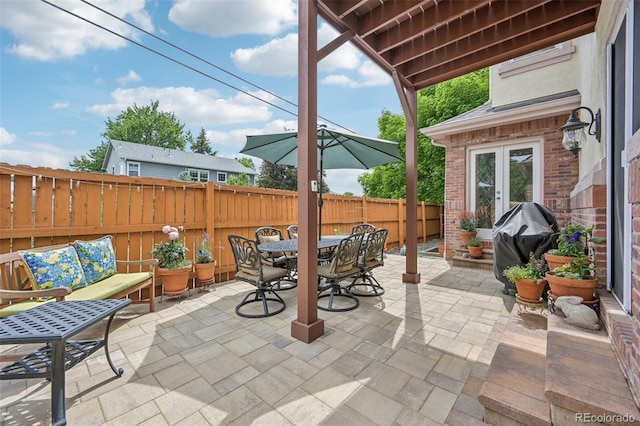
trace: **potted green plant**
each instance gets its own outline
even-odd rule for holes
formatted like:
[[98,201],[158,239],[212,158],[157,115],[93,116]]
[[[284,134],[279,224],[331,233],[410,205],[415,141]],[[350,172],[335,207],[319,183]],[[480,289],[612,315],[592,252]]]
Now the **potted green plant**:
[[523,265],[512,265],[508,267],[503,271],[503,275],[511,282],[515,284],[517,291],[517,297],[527,302],[538,303],[540,300],[541,295],[546,283],[545,274],[548,270],[547,264],[543,258],[537,259],[531,252],[527,263]]
[[197,279],[202,283],[209,283],[214,280],[216,261],[214,258],[210,243],[210,234],[205,232],[202,236],[198,238],[196,258],[194,265]]
[[158,276],[161,278],[163,287],[163,295],[179,295],[187,291],[189,275],[192,269],[192,262],[187,256],[188,249],[180,238],[180,232],[182,228],[177,228],[166,224],[161,231],[167,236],[167,240],[159,242],[155,245],[151,252],[152,256],[159,261],[158,270]]
[[468,246],[468,239],[477,237],[477,229],[478,221],[474,213],[468,211],[464,211],[459,214],[459,235],[462,246]]
[[596,267],[591,257],[584,254],[580,254],[572,259],[568,262],[546,273],[545,276],[549,284],[553,298],[564,296],[580,296],[584,301],[588,302],[594,300],[594,293],[597,286],[598,280],[595,275]]
[[587,228],[582,225],[569,222],[566,227],[560,229],[556,239],[558,248],[548,251],[545,255],[545,259],[549,265],[549,269],[552,270],[569,262],[576,257],[589,254],[589,242],[595,243],[604,242],[605,238],[593,237],[593,227]]
[[480,240],[474,237],[467,239],[467,247],[470,256],[476,258],[481,257],[483,252],[483,248],[482,244]]

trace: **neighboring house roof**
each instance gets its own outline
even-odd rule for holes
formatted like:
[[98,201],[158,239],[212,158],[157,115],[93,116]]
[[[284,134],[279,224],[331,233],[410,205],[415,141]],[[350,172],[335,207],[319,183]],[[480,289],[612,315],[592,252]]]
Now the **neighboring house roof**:
[[497,126],[547,117],[568,112],[580,106],[581,96],[578,91],[574,90],[497,107],[493,107],[491,100],[480,106],[443,122],[419,130],[431,139],[437,146],[436,141],[446,136],[454,134]]
[[163,164],[169,164],[175,166],[183,166],[189,168],[221,171],[240,174],[244,172],[249,175],[257,175],[258,173],[254,170],[244,166],[234,159],[190,152],[174,149],[168,149],[149,145],[115,140],[110,140],[102,167],[105,167],[111,155],[115,154],[119,158],[130,161]]

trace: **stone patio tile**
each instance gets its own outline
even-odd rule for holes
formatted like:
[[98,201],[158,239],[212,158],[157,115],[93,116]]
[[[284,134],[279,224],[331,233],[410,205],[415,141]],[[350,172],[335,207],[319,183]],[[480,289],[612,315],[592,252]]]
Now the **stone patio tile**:
[[235,354],[241,357],[267,344],[268,342],[254,335],[247,333],[224,343],[223,346]]
[[210,426],[209,422],[202,416],[200,412],[196,412],[180,421],[175,426]]
[[289,422],[284,416],[262,401],[261,403],[253,407],[247,412],[238,418],[234,420],[229,424],[233,426],[239,426],[262,425],[267,426],[271,425],[276,426],[282,426],[293,425],[293,423]]
[[224,347],[216,342],[205,342],[182,351],[181,351],[180,355],[188,362],[193,365],[198,365],[211,360],[214,360],[219,357],[227,351]]
[[448,336],[440,335],[436,335],[429,343],[430,346],[443,352],[452,354],[462,358],[466,358],[469,354],[472,348],[471,344],[455,340],[455,339]]
[[319,424],[323,426],[340,426],[351,425],[353,426],[366,425],[370,424],[370,420],[345,404],[330,412],[330,414]]
[[[346,404],[350,407],[376,424],[381,425],[391,425],[402,410],[403,406],[390,398],[366,386],[364,386],[359,389],[347,400]],[[384,407],[383,411],[380,407]]]
[[420,413],[428,416],[437,422],[444,423],[454,405],[457,398],[456,394],[437,387],[435,387],[420,410]]
[[316,357],[321,353],[328,349],[330,347],[320,339],[308,344],[298,340],[297,340],[282,349],[287,352],[303,360],[308,361]]
[[203,379],[199,378],[165,394],[155,399],[155,401],[163,415],[169,424],[173,424],[191,415],[221,396]]
[[225,395],[237,388],[243,385],[247,382],[255,377],[260,374],[255,368],[249,366],[245,368],[214,384],[214,388],[222,395]]
[[484,419],[484,408],[477,399],[468,395],[461,393],[458,397],[454,405],[454,409],[458,410],[465,413],[470,416],[480,420]]
[[354,335],[363,339],[371,341],[375,343],[381,344],[391,337],[393,334],[393,332],[373,325],[368,324],[353,333]]
[[354,377],[367,367],[373,360],[366,356],[354,351],[349,351],[344,354],[334,361],[331,365],[332,368],[348,377]]
[[98,398],[105,420],[109,421],[141,406],[164,394],[164,391],[153,375],[150,375],[136,381],[127,383],[118,388],[97,397]]
[[403,408],[403,409],[396,419],[395,424],[402,426],[438,426],[442,425],[442,423],[435,421],[429,417],[407,408]]
[[267,344],[249,354],[248,354],[241,358],[248,364],[251,365],[259,371],[264,372],[272,368],[291,356],[290,353],[271,344]]
[[199,337],[194,334],[187,334],[185,335],[178,335],[173,337],[169,340],[162,342],[158,346],[162,351],[168,355],[172,355],[199,345],[205,341]]
[[444,354],[437,363],[433,370],[434,371],[462,382],[466,381],[473,367],[473,363],[466,360],[448,354]]
[[219,355],[214,358],[209,359],[195,366],[195,368],[206,381],[211,384],[215,384],[224,379],[249,366],[249,365],[245,360],[230,352],[225,350]]
[[463,329],[458,335],[455,339],[461,342],[469,343],[469,344],[477,346],[482,347],[488,339],[489,335],[481,332],[469,329]]
[[301,388],[311,395],[317,398],[327,405],[332,408],[337,408],[351,397],[351,395],[364,385],[352,378],[348,377],[329,367],[324,369],[307,381],[301,385]]
[[234,330],[233,326],[227,325],[228,321],[223,322],[215,324],[205,327],[201,327],[195,331],[192,333],[203,340],[201,341],[207,342],[230,332]]
[[[95,424],[95,425],[104,424],[104,418],[101,411],[99,402],[97,398],[95,398],[85,401],[81,404],[75,404],[67,407],[66,415],[68,424],[90,425]],[[2,421],[2,424],[9,424],[12,422],[6,422]]]
[[419,354],[403,349],[398,349],[396,353],[387,360],[386,364],[405,372],[413,376],[421,379],[425,379],[436,363],[434,360]]
[[319,369],[304,361],[299,358],[294,356],[287,359],[280,364],[287,369],[297,376],[303,379],[303,380],[307,380],[316,374],[319,370]]
[[[154,402],[149,402],[133,410],[129,411],[107,422],[93,423],[93,424],[103,424],[107,426],[134,425],[141,424],[154,418],[162,418],[162,422],[164,420],[157,406]],[[68,424],[88,425],[92,423],[78,419],[71,415],[71,410],[67,410]]]
[[353,350],[358,353],[378,361],[383,362],[387,360],[393,355],[394,351],[393,347],[389,343],[388,345],[386,341],[384,345],[378,345],[372,342],[368,341],[361,341]]
[[269,405],[273,405],[304,382],[301,378],[297,376],[282,366],[278,365],[247,382],[245,386],[257,395]]
[[201,376],[189,363],[183,362],[175,364],[168,368],[159,371],[154,374],[160,385],[166,390],[173,390]]
[[330,348],[320,354],[315,358],[309,361],[309,364],[318,369],[323,369],[331,364],[341,356],[344,353],[333,348]]
[[408,374],[399,370],[379,362],[375,361],[355,378],[372,389],[392,398],[396,396],[396,395],[412,377]]
[[227,424],[238,418],[263,402],[257,395],[244,386],[242,386],[199,409],[199,413],[211,424]]
[[358,337],[354,337],[354,334],[347,333],[342,330],[338,329],[333,329],[331,334],[323,336],[319,340],[331,347],[343,352],[349,351],[359,344],[363,339]]
[[422,406],[434,388],[434,385],[424,380],[419,379],[415,377],[411,377],[400,391],[395,397],[394,399],[406,407],[417,412]]
[[168,426],[168,424],[166,420],[162,415],[163,414],[158,414],[152,418],[139,424],[138,426],[163,426],[167,425]]
[[276,410],[290,422],[295,425],[319,424],[331,414],[332,408],[313,396],[298,388],[293,391],[282,399],[277,405]]
[[143,378],[158,371],[160,371],[173,365],[177,363],[183,362],[185,360],[181,356],[176,354],[171,356],[158,359],[156,362],[152,360],[156,358],[153,356],[150,357],[150,361],[143,359],[139,367],[136,368],[135,372],[138,377]]

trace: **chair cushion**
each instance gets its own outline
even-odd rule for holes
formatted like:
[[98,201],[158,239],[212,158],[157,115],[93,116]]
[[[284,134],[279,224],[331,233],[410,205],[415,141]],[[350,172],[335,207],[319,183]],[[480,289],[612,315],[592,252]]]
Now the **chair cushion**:
[[115,274],[94,284],[73,292],[65,297],[65,300],[99,300],[108,298],[135,285],[151,278],[153,274],[149,271],[144,272],[138,272]]
[[18,251],[25,265],[26,272],[32,283],[32,287],[37,290],[64,287],[69,287],[75,290],[86,286],[87,284],[83,269],[75,249],[71,246],[43,251]]
[[76,241],[72,244],[75,247],[87,281],[87,284],[90,285],[116,274],[116,260],[110,237],[102,237],[104,238],[90,241]]
[[[278,235],[260,235],[259,238],[260,243],[264,243],[271,242],[280,241],[280,236]],[[265,259],[271,259],[278,258],[284,256],[284,253],[280,252],[275,252],[269,253],[263,252],[262,254]]]

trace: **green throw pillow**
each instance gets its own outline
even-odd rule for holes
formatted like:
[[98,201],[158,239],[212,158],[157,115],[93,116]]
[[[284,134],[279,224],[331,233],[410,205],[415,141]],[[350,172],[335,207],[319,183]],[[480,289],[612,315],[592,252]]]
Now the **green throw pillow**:
[[84,271],[88,286],[111,276],[117,272],[116,267],[115,256],[110,237],[107,236],[97,240],[87,241],[75,241],[73,244],[77,252],[78,257]]
[[26,267],[26,271],[35,289],[49,289],[63,287],[70,287],[74,289],[85,287],[87,284],[83,270],[75,250],[72,246],[44,251],[20,251],[19,253]]

